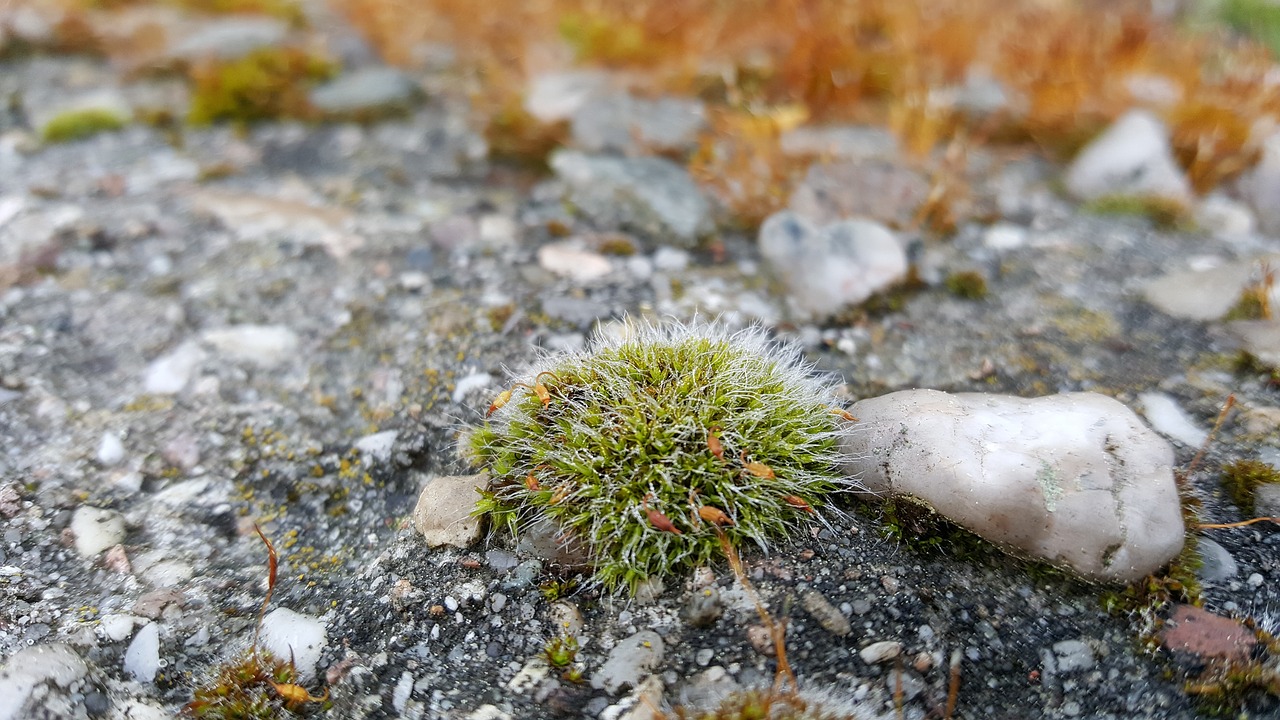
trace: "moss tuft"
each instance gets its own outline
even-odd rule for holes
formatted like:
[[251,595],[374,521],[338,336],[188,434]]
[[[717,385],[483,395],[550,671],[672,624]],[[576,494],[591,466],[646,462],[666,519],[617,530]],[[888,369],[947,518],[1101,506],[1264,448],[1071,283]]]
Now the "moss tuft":
[[1089,212],[1100,215],[1128,215],[1146,217],[1158,228],[1164,230],[1183,230],[1192,226],[1189,210],[1185,204],[1175,199],[1156,196],[1126,195],[1109,195],[1087,202],[1083,209]]
[[985,277],[978,271],[960,271],[950,274],[945,281],[945,286],[952,294],[962,299],[971,300],[979,300],[986,297],[988,289]]
[[202,720],[280,720],[285,718],[308,717],[313,709],[322,709],[327,701],[315,701],[303,693],[300,697],[285,697],[302,690],[297,684],[297,673],[292,663],[280,660],[264,650],[249,650],[236,660],[221,667],[215,677],[195,690],[194,699],[183,708],[181,715]]
[[1260,485],[1280,482],[1280,471],[1268,464],[1257,460],[1238,460],[1222,467],[1221,483],[1234,503],[1246,517],[1252,517],[1255,512],[1254,494]]
[[494,525],[515,531],[545,517],[585,544],[595,568],[594,581],[610,589],[633,588],[649,576],[661,576],[707,564],[724,554],[716,535],[722,531],[735,547],[747,541],[765,549],[809,523],[828,494],[853,484],[838,473],[840,418],[831,411],[835,401],[831,386],[802,360],[797,350],[775,344],[756,328],[732,334],[711,325],[629,326],[622,337],[599,337],[594,351],[551,356],[521,375],[524,381],[500,395],[491,408],[492,419],[470,435],[470,451],[492,476],[491,485],[476,511],[489,513]]
[[282,118],[309,118],[315,114],[308,100],[308,90],[312,84],[330,78],[338,68],[330,61],[297,48],[270,48],[256,51],[236,60],[209,62],[191,69],[193,88],[188,123],[202,125],[224,120],[246,122]]
[[103,132],[119,130],[125,126],[127,118],[115,111],[99,108],[86,108],[63,112],[50,120],[43,129],[42,136],[45,141],[54,143],[78,140]]

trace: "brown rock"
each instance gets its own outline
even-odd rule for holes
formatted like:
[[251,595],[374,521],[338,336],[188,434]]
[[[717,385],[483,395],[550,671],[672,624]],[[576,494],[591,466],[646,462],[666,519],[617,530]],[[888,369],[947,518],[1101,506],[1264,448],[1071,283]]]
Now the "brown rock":
[[1237,621],[1217,615],[1190,605],[1178,605],[1166,623],[1160,637],[1162,645],[1171,651],[1191,653],[1206,658],[1219,658],[1231,660],[1246,660],[1257,643],[1257,639],[1250,630]]

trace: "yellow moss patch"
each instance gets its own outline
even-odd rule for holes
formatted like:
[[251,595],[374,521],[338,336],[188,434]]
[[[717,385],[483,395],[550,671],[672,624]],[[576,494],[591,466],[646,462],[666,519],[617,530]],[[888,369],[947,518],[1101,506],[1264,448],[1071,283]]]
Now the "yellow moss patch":
[[224,120],[243,122],[282,118],[310,118],[315,114],[308,100],[308,90],[313,84],[331,77],[338,69],[333,62],[298,48],[273,48],[259,50],[233,61],[210,61],[191,68],[193,88],[188,120],[191,124],[202,125]]
[[120,130],[128,120],[117,112],[105,109],[93,108],[66,111],[51,119],[44,127],[42,137],[47,142],[64,142],[82,139],[102,132]]

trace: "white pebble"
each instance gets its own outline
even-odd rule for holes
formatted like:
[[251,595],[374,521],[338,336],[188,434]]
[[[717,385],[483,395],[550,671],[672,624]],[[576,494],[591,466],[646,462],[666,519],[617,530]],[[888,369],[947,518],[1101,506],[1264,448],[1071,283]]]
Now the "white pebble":
[[316,666],[327,643],[325,622],[321,619],[298,613],[286,608],[280,608],[271,612],[263,619],[260,638],[263,647],[279,658],[293,658],[302,682],[307,683],[315,678]]
[[104,466],[111,467],[119,464],[125,459],[126,453],[122,440],[118,435],[112,432],[107,432],[102,435],[96,454],[98,462]]
[[896,658],[901,654],[902,648],[902,644],[897,641],[879,641],[868,646],[859,651],[860,658],[867,664],[876,664]]
[[149,623],[138,631],[125,653],[123,661],[123,669],[137,681],[147,683],[153,682],[160,667],[159,646],[159,626],[155,623]]
[[393,429],[364,436],[355,443],[355,447],[363,456],[384,464],[390,458],[392,449],[399,433]]
[[454,390],[452,393],[451,398],[454,403],[460,403],[472,391],[490,386],[493,382],[493,377],[487,373],[472,373],[456,381]]
[[75,537],[75,548],[83,558],[93,558],[108,548],[121,543],[126,538],[126,529],[123,517],[115,511],[88,506],[80,506],[73,514],[70,524],[70,528]]
[[1263,576],[1259,573],[1254,573],[1250,574],[1246,581],[1249,586],[1253,588],[1258,588],[1263,584],[1264,580]]
[[1141,394],[1137,397],[1144,407],[1144,415],[1155,430],[1166,436],[1192,448],[1198,448],[1204,443],[1208,435],[1207,431],[1197,426],[1172,397],[1161,393],[1150,392]]
[[163,395],[180,393],[188,386],[206,355],[196,342],[186,342],[172,351],[153,360],[148,366],[143,375],[143,388],[146,393]]
[[296,357],[300,339],[290,328],[277,325],[256,325],[244,324],[206,331],[202,336],[202,341],[214,347],[223,357],[237,361],[245,361],[264,367],[273,367]]

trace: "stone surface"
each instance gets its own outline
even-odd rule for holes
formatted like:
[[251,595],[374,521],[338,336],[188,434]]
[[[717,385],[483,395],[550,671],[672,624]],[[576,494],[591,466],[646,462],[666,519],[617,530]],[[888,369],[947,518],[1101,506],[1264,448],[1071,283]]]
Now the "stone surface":
[[852,630],[849,620],[825,596],[814,590],[806,590],[800,594],[800,604],[826,631],[838,636],[847,636]]
[[241,361],[268,368],[277,366],[295,358],[298,350],[299,340],[296,334],[289,328],[277,325],[251,325],[247,324],[207,330],[201,336],[202,341],[213,348],[223,358],[235,361]]
[[479,496],[476,491],[487,486],[488,476],[483,474],[460,476],[437,476],[430,479],[420,493],[413,515],[414,526],[430,548],[445,545],[465,548],[478,540],[480,533],[480,519],[471,516]]
[[873,126],[849,125],[835,125],[813,126],[806,125],[784,132],[779,140],[780,148],[789,155],[812,156],[844,160],[892,160],[899,156],[899,146],[897,136],[885,128]]
[[888,661],[898,657],[901,653],[903,648],[902,643],[895,641],[881,641],[870,644],[859,651],[859,656],[866,664],[876,664]]
[[1160,636],[1161,644],[1170,651],[1191,653],[1204,658],[1221,658],[1241,661],[1248,658],[1257,641],[1252,632],[1236,620],[1216,615],[1203,609],[1189,605],[1178,605],[1171,616],[1166,621]]
[[705,197],[684,168],[666,159],[653,157],[629,158],[590,155],[575,151],[559,151],[552,156],[550,165],[569,190],[567,198],[581,212],[599,225],[632,231],[655,241],[690,247],[713,228],[710,206]]
[[123,542],[126,536],[126,529],[123,515],[112,510],[81,505],[73,514],[69,528],[74,533],[76,550],[83,558],[94,558],[103,551],[112,546]]
[[613,268],[609,259],[598,253],[586,249],[580,241],[570,240],[552,242],[540,247],[537,252],[538,263],[544,269],[558,276],[577,282],[590,282],[608,275]]
[[1106,130],[1082,149],[1066,171],[1065,183],[1069,193],[1082,200],[1094,200],[1110,196],[1161,197],[1188,204],[1192,197],[1189,183],[1173,156],[1167,128],[1155,115],[1143,110],[1134,110],[1119,118]]
[[665,651],[665,644],[660,636],[652,630],[643,630],[617,643],[610,652],[604,664],[591,676],[590,683],[592,687],[604,690],[610,694],[616,694],[625,689],[637,686],[645,675],[660,663]]
[[630,155],[637,155],[646,151],[684,151],[692,148],[706,125],[706,112],[702,102],[695,99],[663,97],[653,99],[636,97],[626,93],[610,93],[597,96],[582,104],[572,116],[571,130],[574,146],[590,152],[615,152]]
[[1200,537],[1197,541],[1197,548],[1202,560],[1202,564],[1196,571],[1196,575],[1202,582],[1211,583],[1221,583],[1236,577],[1238,573],[1238,564],[1229,552],[1218,543],[1206,537]]
[[900,162],[878,161],[839,161],[812,165],[789,199],[788,208],[815,223],[828,223],[848,218],[865,218],[896,227],[906,227],[928,196],[930,184],[927,175]]
[[[45,645],[39,645],[17,651],[0,670],[0,720],[18,720],[24,717],[37,717],[23,713],[27,700],[36,686],[46,683],[65,688],[81,678],[88,672],[88,667],[72,647],[65,644],[56,643]],[[38,708],[29,708],[33,712],[38,712]]]
[[906,254],[891,232],[879,224],[862,220],[846,220],[819,227],[790,211],[783,211],[770,216],[761,227],[758,238],[761,255],[787,287],[789,304],[797,315],[806,319],[827,317],[850,305],[859,303],[902,280],[908,269]]
[[1182,546],[1184,529],[1172,472],[1173,456],[1170,445],[1144,426],[1131,410],[1111,398],[1086,392],[1027,399],[1008,396],[911,390],[860,401],[848,410],[862,421],[846,440],[847,472],[875,492],[914,496],[964,527],[1009,550],[1069,568],[1088,579],[1127,582],[1154,572],[1178,554]]
[[1280,368],[1280,320],[1242,320],[1228,323],[1226,329],[1229,334],[1238,344],[1239,348],[1245,351],[1265,365],[1275,368]]
[[143,391],[152,394],[180,394],[190,385],[206,355],[197,342],[186,342],[152,361],[147,367],[143,377]]
[[368,67],[349,72],[311,90],[309,97],[310,103],[321,112],[334,117],[348,117],[407,110],[412,104],[420,91],[415,82],[407,75],[398,69],[386,67]]
[[1280,205],[1276,199],[1280,197],[1280,133],[1275,133],[1263,143],[1262,157],[1240,182],[1242,193],[1256,214],[1259,227],[1262,231],[1273,236],[1280,235]]
[[1258,279],[1261,267],[1265,264],[1275,267],[1280,263],[1280,254],[1266,254],[1238,261],[1218,263],[1206,268],[1190,268],[1174,270],[1143,284],[1142,291],[1146,300],[1164,312],[1177,317],[1200,321],[1220,319],[1239,301],[1243,290]]
[[576,70],[574,71],[545,73],[537,75],[531,80],[524,102],[525,111],[543,123],[551,123],[570,119],[594,97],[606,93],[609,84],[608,75],[597,70]]
[[192,26],[192,31],[172,45],[168,51],[169,57],[185,61],[194,61],[206,58],[233,59],[246,55],[255,50],[279,45],[288,35],[289,29],[285,21],[260,15],[242,15],[220,18],[209,18]]
[[1254,498],[1255,515],[1262,517],[1280,517],[1280,483],[1270,483],[1259,486],[1255,491]]

